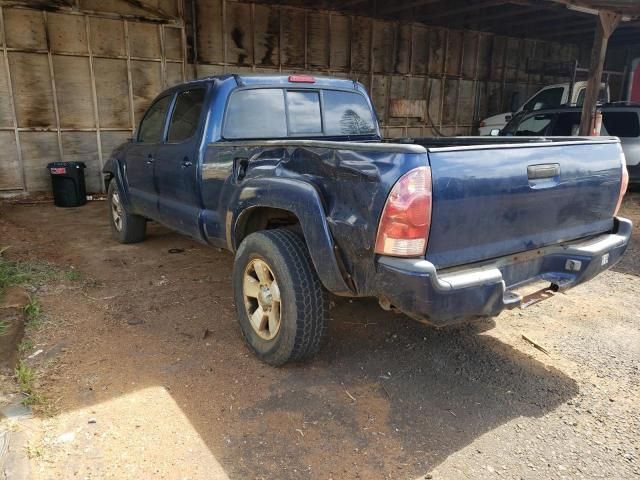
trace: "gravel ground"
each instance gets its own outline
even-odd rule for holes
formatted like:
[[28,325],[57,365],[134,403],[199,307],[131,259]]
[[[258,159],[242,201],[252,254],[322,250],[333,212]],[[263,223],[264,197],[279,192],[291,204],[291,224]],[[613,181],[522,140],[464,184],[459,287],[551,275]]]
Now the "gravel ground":
[[[0,244],[11,243],[11,257],[51,261],[65,271],[79,271],[79,279],[66,279],[43,287],[36,293],[43,307],[43,327],[30,335],[34,351],[44,351],[29,362],[38,372],[38,388],[46,399],[33,418],[14,423],[12,428],[26,435],[31,475],[35,479],[84,478],[229,478],[319,479],[365,478],[413,479],[504,478],[640,478],[640,319],[640,236],[637,229],[624,261],[591,282],[537,304],[470,327],[440,330],[428,329],[403,316],[381,311],[374,301],[336,301],[328,344],[314,362],[275,369],[259,363],[243,345],[235,319],[230,285],[231,255],[206,248],[153,224],[146,243],[120,246],[110,239],[104,203],[95,202],[80,209],[57,209],[51,206],[5,206],[0,209]],[[623,204],[623,214],[640,223],[640,193],[632,193]],[[544,349],[545,353],[523,339],[523,334]]]

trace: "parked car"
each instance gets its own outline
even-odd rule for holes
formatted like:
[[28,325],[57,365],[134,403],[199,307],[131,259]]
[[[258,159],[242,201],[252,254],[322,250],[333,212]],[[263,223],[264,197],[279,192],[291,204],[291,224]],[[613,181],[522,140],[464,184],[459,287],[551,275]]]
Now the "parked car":
[[[626,158],[626,163],[629,175],[629,182],[633,184],[640,184],[640,104],[621,104],[606,105],[601,107],[603,119],[601,134],[607,136],[615,136],[620,138],[622,147]],[[493,131],[492,134],[499,134],[505,136],[561,136],[578,135],[581,115],[581,109],[576,107],[560,107],[560,108],[540,110],[536,112],[523,112],[515,116],[503,130],[499,132]]]
[[[539,90],[517,109],[517,104],[513,106],[514,112],[507,112],[488,117],[480,122],[478,134],[482,136],[490,135],[492,130],[498,129],[499,130],[503,129],[506,125],[514,116],[521,112],[528,112],[557,107],[568,104],[578,106],[582,106],[584,102],[584,98],[586,91],[587,81],[575,82],[573,90],[570,95],[571,83],[566,83],[556,84],[547,86]],[[601,87],[600,96],[599,100],[603,103],[609,102],[609,88],[603,83]]]
[[624,189],[624,173],[620,143],[616,138],[579,138],[544,141],[512,137],[425,138],[383,143],[372,105],[362,84],[348,80],[301,75],[281,76],[226,75],[185,83],[161,93],[146,112],[132,140],[116,149],[104,168],[111,228],[116,239],[125,244],[144,240],[147,220],[154,220],[205,243],[236,253],[232,277],[237,317],[247,343],[261,360],[273,365],[310,357],[319,350],[328,328],[329,293],[349,297],[376,297],[385,309],[395,308],[418,320],[441,326],[498,314],[523,302],[518,287],[540,279],[562,291],[588,280],[617,262],[627,247],[632,226],[630,221],[617,216]]

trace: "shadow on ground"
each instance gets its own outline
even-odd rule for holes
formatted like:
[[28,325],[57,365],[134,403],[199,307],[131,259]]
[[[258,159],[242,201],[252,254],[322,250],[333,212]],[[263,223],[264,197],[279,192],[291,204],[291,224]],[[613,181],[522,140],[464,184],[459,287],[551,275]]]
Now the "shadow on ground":
[[375,302],[339,300],[333,310],[329,341],[315,362],[276,369],[260,364],[245,348],[235,321],[230,284],[232,257],[154,226],[146,243],[128,246],[115,244],[110,238],[103,204],[91,204],[82,209],[66,210],[45,206],[4,209],[5,230],[15,232],[15,255],[51,260],[67,269],[72,265],[81,272],[82,281],[41,294],[45,310],[53,321],[43,340],[46,350],[65,347],[59,355],[52,378],[43,385],[49,398],[60,398],[58,406],[63,412],[97,404],[149,386],[164,386],[231,478],[399,478],[410,478],[427,473],[446,458],[484,434],[519,417],[540,417],[577,395],[577,384],[559,371],[542,364],[482,331],[491,324],[448,330],[427,329],[402,316],[381,311]]

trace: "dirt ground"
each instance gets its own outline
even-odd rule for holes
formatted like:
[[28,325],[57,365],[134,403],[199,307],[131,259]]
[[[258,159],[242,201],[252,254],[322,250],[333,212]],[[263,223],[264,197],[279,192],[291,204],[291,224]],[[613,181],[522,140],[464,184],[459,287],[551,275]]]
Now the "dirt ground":
[[[0,244],[9,244],[12,258],[49,261],[80,276],[43,287],[37,293],[43,309],[42,328],[33,334],[33,351],[44,350],[29,362],[38,370],[38,387],[47,401],[41,413],[11,425],[26,438],[30,475],[33,479],[265,479],[570,478],[640,478],[640,228],[623,262],[591,282],[523,310],[512,311],[475,326],[440,331],[427,328],[403,316],[381,311],[375,301],[337,301],[332,313],[329,342],[315,361],[276,369],[259,363],[245,347],[235,320],[230,281],[232,255],[206,247],[152,224],[147,242],[121,246],[111,239],[104,202],[93,202],[79,209],[59,209],[49,205],[4,205],[0,210]],[[627,196],[622,212],[640,225],[640,192]],[[523,334],[544,348],[547,354],[522,339]]]

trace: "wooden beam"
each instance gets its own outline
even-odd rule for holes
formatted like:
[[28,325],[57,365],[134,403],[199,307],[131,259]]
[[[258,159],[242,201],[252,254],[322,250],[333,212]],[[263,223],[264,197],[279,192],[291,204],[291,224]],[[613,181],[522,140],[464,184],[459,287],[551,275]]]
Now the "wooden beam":
[[418,0],[410,2],[404,2],[401,0],[397,0],[396,4],[383,8],[379,9],[378,12],[381,15],[388,15],[404,11],[411,9],[420,7],[440,2],[442,0]]
[[485,1],[475,2],[471,5],[465,4],[467,5],[451,8],[443,8],[440,12],[431,14],[425,17],[424,16],[425,21],[430,22],[435,19],[439,19],[449,17],[463,13],[474,11],[480,11],[485,8],[497,5],[502,5],[510,2],[503,0],[487,0]]
[[614,13],[600,12],[592,49],[589,74],[582,111],[580,129],[580,135],[587,136],[592,134],[592,116],[596,109],[602,78],[602,74],[607,51],[608,42],[611,35],[615,30],[621,19],[621,15]]

